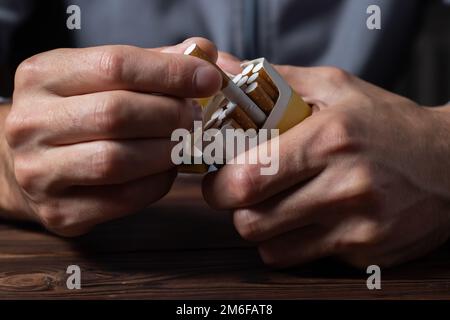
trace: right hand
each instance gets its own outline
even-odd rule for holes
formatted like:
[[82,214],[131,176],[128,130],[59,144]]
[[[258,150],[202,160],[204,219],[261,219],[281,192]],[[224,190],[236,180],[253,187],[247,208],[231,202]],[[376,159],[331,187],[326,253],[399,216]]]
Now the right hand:
[[10,186],[17,186],[12,198],[17,202],[9,207],[21,208],[27,217],[39,222],[51,231],[64,236],[76,236],[84,233],[97,224],[134,212],[159,199],[168,192],[176,175],[176,171],[170,157],[172,144],[169,137],[175,128],[190,128],[198,108],[190,98],[211,96],[221,87],[221,78],[216,69],[205,61],[180,54],[194,40],[213,57],[217,58],[215,47],[205,39],[192,39],[177,46],[151,50],[127,46],[109,46],[81,49],[60,49],[36,55],[23,62],[16,71],[13,105],[5,123],[8,158],[12,159]]

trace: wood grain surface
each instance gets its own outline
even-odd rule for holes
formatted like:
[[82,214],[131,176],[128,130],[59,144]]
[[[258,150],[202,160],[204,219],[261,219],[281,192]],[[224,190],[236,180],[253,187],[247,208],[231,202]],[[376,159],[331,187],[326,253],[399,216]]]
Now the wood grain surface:
[[[400,267],[382,271],[382,289],[369,291],[366,286],[367,275],[363,272],[346,267],[333,260],[328,259],[287,271],[278,271],[265,267],[260,260],[256,250],[249,244],[241,240],[234,230],[228,212],[215,211],[207,207],[201,197],[199,177],[184,176],[179,178],[171,193],[162,201],[135,215],[100,226],[87,235],[74,239],[65,239],[54,236],[33,225],[15,224],[0,221],[0,299],[112,299],[116,298],[159,299],[327,299],[331,298],[346,299],[374,298],[391,299],[450,299],[450,245],[446,245],[428,256]],[[82,290],[69,290],[66,286],[66,267],[73,264],[79,265],[82,271]]]

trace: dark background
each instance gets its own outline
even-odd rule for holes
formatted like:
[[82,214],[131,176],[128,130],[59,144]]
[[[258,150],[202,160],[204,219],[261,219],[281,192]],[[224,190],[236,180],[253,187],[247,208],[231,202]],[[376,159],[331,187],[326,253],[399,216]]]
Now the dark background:
[[450,101],[450,5],[446,5],[441,1],[435,1],[423,0],[432,3],[427,8],[420,25],[418,33],[412,46],[411,53],[407,58],[403,67],[403,72],[400,74],[396,84],[393,89],[398,92],[424,105],[441,105]]
[[[429,106],[445,104],[450,101],[450,4],[444,4],[444,0],[423,0],[425,5],[421,6],[425,12],[421,16],[418,27],[411,31],[414,40],[410,47],[405,48],[406,55],[401,64],[397,79],[393,79],[393,85],[385,86],[386,89],[399,93],[412,99],[420,104]],[[66,17],[59,14],[65,8],[59,8],[55,1],[41,1],[37,7],[35,16],[37,20],[32,19],[18,31],[14,38],[24,40],[17,41],[10,57],[12,69],[8,69],[4,66],[0,66],[0,92],[0,96],[10,96],[13,88],[11,86],[15,68],[22,60],[37,53],[60,47],[71,47],[70,32],[65,28],[57,27],[65,24]],[[40,35],[38,37],[30,36],[30,34]]]

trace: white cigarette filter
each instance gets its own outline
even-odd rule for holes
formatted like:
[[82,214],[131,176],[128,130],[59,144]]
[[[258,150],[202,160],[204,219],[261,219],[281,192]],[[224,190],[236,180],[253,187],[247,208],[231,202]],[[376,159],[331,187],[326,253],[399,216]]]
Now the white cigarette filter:
[[290,86],[269,62],[265,58],[261,58],[245,63],[243,67],[252,64],[255,66],[252,70],[253,74],[257,74],[268,83],[271,87],[275,88],[277,96],[273,106],[266,120],[261,128],[268,129],[280,129],[280,134],[288,130],[296,125],[312,114],[312,109]]
[[[242,65],[243,70],[252,65],[252,73],[248,78],[245,96],[252,100],[261,112],[265,113],[266,119],[262,124],[254,121],[256,128],[273,129],[279,129],[281,133],[285,132],[302,121],[312,113],[311,107],[296,93],[268,61],[262,58],[247,62]],[[213,114],[218,109],[223,106],[213,96],[206,105],[204,111],[206,117]],[[247,120],[244,124],[240,123],[242,128],[253,127]],[[228,99],[240,107],[248,114],[247,110],[233,100]],[[239,82],[246,77],[241,76]],[[258,85],[251,85],[254,81]],[[269,95],[271,101],[267,100]],[[235,119],[239,124],[239,119]],[[238,88],[243,93],[244,91]]]
[[244,76],[241,74],[239,74],[235,76],[232,81],[236,84],[238,84],[242,78]]
[[184,54],[196,57],[202,59],[211,63],[218,69],[222,76],[222,86],[221,90],[223,94],[229,101],[233,102],[242,107],[247,114],[253,121],[259,125],[263,124],[266,119],[264,112],[228,77],[215,63],[213,63],[209,57],[198,45],[194,43],[185,50]]
[[274,102],[271,98],[266,92],[263,87],[260,86],[258,82],[253,82],[246,88],[245,93],[263,110],[266,114],[270,114],[274,106]]
[[250,63],[250,64],[244,67],[241,73],[242,76],[248,76],[252,74],[253,73],[252,71],[254,68],[255,67],[254,64]]
[[272,100],[274,102],[278,101],[277,100],[279,95],[278,88],[273,84],[271,80],[266,80],[264,76],[259,72],[255,72],[257,73],[254,73],[249,77],[247,81],[247,85],[251,85],[255,83],[257,83],[265,92]]
[[242,76],[238,82],[237,81],[236,85],[243,90],[244,89],[248,86],[246,85],[248,81],[248,76]]
[[[216,128],[222,131],[223,127],[232,128],[240,127],[244,130],[253,129],[279,129],[280,134],[290,129],[312,114],[311,107],[295,92],[269,62],[262,58],[241,64],[243,71],[231,80],[220,68],[216,66],[221,72],[224,79],[221,93],[202,101],[204,128]],[[195,45],[191,45],[184,54],[195,56],[211,62],[207,56]],[[193,170],[185,170],[186,166],[182,166],[183,171],[193,172]]]

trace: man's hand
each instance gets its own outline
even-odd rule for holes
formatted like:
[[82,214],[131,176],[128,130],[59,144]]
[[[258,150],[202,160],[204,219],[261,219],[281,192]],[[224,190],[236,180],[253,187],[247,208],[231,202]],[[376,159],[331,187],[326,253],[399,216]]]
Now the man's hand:
[[280,172],[273,176],[261,176],[259,165],[227,165],[219,171],[206,175],[203,186],[204,196],[212,206],[224,209],[234,209],[234,223],[238,231],[245,239],[256,242],[263,260],[268,264],[278,267],[289,267],[326,256],[336,256],[357,267],[366,267],[371,264],[389,266],[421,256],[445,241],[450,233],[450,112],[449,108],[422,108],[411,101],[383,90],[334,68],[300,68],[284,66],[278,70],[304,98],[319,111],[280,137]]
[[16,73],[13,104],[5,123],[4,132],[8,144],[2,142],[3,158],[8,159],[9,166],[1,178],[8,180],[0,187],[12,196],[2,199],[1,207],[9,212],[9,216],[39,221],[50,230],[61,235],[72,236],[82,234],[95,225],[138,210],[157,200],[167,193],[176,175],[176,171],[170,158],[172,144],[169,137],[175,128],[190,128],[200,109],[189,98],[209,96],[220,88],[221,78],[216,69],[207,62],[180,54],[194,40],[215,59],[217,51],[211,43],[203,39],[193,39],[178,46],[151,50],[127,46],[109,46],[81,49],[60,49],[40,54],[28,59],[20,65]]

